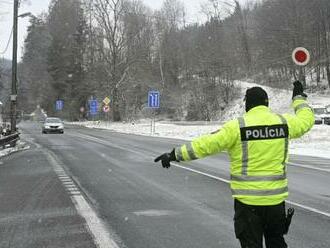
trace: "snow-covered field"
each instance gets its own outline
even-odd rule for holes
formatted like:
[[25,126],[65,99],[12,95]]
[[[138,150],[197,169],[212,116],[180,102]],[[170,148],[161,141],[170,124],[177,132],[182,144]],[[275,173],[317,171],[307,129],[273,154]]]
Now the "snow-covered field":
[[[244,113],[244,103],[243,101],[245,90],[256,85],[244,82],[235,82],[242,87],[241,98],[234,101],[225,115],[217,122],[156,122],[155,133],[152,134],[151,129],[151,120],[143,120],[133,123],[111,123],[95,121],[97,122],[87,122],[71,123],[74,124],[92,128],[109,129],[113,131],[133,134],[173,138],[189,140],[201,135],[210,133],[219,129],[222,123],[231,119],[236,118]],[[330,158],[330,126],[324,125],[315,125],[309,133],[299,139],[291,141],[290,150],[290,154],[297,154],[321,157]],[[294,113],[290,106],[291,103],[292,91],[282,90],[262,86],[267,92],[269,96],[270,106],[273,111],[280,113]],[[326,95],[309,94],[309,102],[312,104],[330,105],[330,95]]]

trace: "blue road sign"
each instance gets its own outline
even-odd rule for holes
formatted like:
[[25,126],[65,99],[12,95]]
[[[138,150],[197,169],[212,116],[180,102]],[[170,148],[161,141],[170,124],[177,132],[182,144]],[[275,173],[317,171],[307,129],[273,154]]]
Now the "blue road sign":
[[64,105],[64,101],[62,100],[57,100],[56,103],[56,110],[59,111],[63,110]]
[[91,115],[96,115],[98,112],[98,104],[97,100],[90,100],[89,103],[89,111]]
[[158,91],[149,91],[148,94],[148,107],[151,108],[160,108],[160,92]]

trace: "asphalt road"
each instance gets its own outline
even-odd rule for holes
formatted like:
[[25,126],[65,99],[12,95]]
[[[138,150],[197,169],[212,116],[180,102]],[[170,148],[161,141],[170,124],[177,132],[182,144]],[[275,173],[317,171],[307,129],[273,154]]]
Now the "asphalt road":
[[[191,163],[181,163],[167,170],[153,162],[154,157],[161,153],[171,150],[175,145],[180,145],[184,141],[169,139],[122,134],[104,130],[68,127],[64,135],[58,134],[42,135],[40,127],[33,123],[22,123],[23,138],[31,144],[31,150],[6,157],[7,162],[17,167],[22,166],[22,159],[29,159],[25,156],[35,156],[32,163],[46,171],[55,170],[51,176],[57,193],[61,195],[62,201],[68,205],[59,209],[78,209],[69,216],[76,218],[73,231],[62,219],[54,220],[57,226],[63,226],[63,230],[72,230],[66,234],[67,241],[78,245],[66,247],[82,247],[77,240],[82,239],[85,247],[94,247],[89,243],[92,237],[102,247],[102,232],[111,237],[112,246],[107,240],[104,247],[155,248],[235,248],[240,246],[234,236],[233,223],[233,202],[227,181],[229,177],[229,164],[226,154],[220,155]],[[329,234],[330,226],[330,165],[330,160],[309,157],[293,156],[288,170],[290,193],[289,203],[295,205],[296,213],[287,240],[291,248],[330,248]],[[52,191],[45,193],[45,185],[41,185],[34,193],[35,201],[42,201],[45,194],[52,199]],[[79,211],[81,204],[72,197],[75,193],[83,197],[92,210],[85,211]],[[66,191],[67,187],[59,168],[64,168],[65,176],[71,178],[76,188],[72,191]],[[102,226],[94,227],[95,221],[90,221],[91,212],[95,213]],[[15,234],[18,240],[23,231],[16,227]],[[1,237],[5,237],[8,230],[0,228]],[[65,247],[63,241],[61,246],[46,245],[41,247]],[[17,242],[12,247],[39,247],[39,246],[19,246]],[[0,165],[0,174],[4,173],[4,165]],[[70,193],[73,204],[69,204]],[[25,223],[24,214],[20,221]],[[53,203],[47,199],[48,205]],[[83,239],[77,235],[83,235]]]

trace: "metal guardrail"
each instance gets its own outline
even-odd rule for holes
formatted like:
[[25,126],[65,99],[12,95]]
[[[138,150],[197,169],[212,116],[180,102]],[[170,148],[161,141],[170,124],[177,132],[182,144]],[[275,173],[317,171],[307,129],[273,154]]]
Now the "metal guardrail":
[[15,133],[10,135],[4,136],[0,138],[0,148],[5,149],[7,145],[11,145],[9,146],[12,147],[16,146],[16,142],[20,139],[19,135],[21,134],[17,132],[18,133]]

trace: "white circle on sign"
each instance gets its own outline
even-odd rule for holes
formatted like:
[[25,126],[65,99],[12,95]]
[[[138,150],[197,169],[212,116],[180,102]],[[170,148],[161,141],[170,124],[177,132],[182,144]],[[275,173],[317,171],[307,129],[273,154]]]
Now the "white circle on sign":
[[103,107],[103,111],[106,113],[110,111],[110,107],[107,105],[106,105]]
[[308,50],[306,48],[302,47],[296,47],[292,53],[292,58],[295,64],[300,66],[304,66],[308,64],[310,60],[310,54]]

